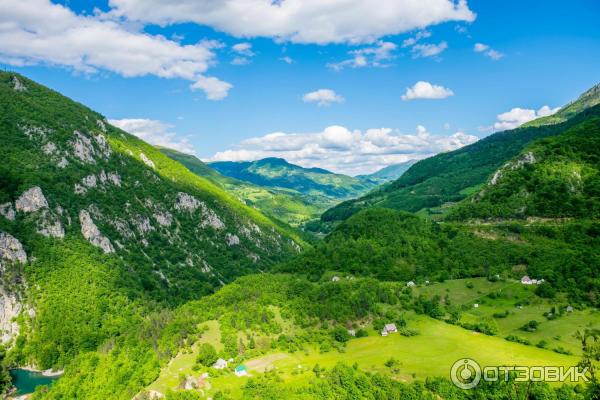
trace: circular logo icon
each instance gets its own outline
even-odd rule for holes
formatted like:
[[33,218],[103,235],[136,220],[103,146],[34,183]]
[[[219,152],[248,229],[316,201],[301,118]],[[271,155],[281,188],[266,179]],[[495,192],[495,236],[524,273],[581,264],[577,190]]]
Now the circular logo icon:
[[453,365],[450,373],[452,382],[458,387],[462,389],[471,389],[477,386],[481,379],[482,371],[481,373],[481,368],[477,362],[468,358],[464,358],[456,361]]

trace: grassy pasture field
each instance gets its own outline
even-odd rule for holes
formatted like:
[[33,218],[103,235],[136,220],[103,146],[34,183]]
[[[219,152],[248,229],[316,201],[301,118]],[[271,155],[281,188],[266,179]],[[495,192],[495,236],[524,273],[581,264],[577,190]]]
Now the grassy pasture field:
[[[578,329],[588,326],[598,326],[600,321],[598,312],[590,310],[576,310],[552,321],[547,321],[541,314],[551,308],[552,303],[534,296],[533,289],[514,281],[489,282],[485,279],[466,279],[415,287],[415,294],[448,296],[451,304],[464,305],[463,319],[488,318],[497,324],[499,333],[495,336],[489,336],[468,330],[425,316],[407,312],[405,316],[409,328],[419,332],[418,336],[406,337],[398,333],[383,338],[374,329],[369,329],[369,336],[350,340],[343,352],[333,350],[323,353],[316,348],[308,347],[303,351],[288,353],[277,350],[243,361],[251,376],[273,369],[287,383],[307,383],[314,374],[312,370],[317,363],[322,368],[330,368],[339,362],[356,365],[364,371],[384,373],[402,381],[409,381],[433,376],[448,377],[451,366],[455,361],[465,357],[472,358],[482,365],[536,365],[569,366],[576,365],[579,359],[579,345],[572,334]],[[182,375],[198,376],[204,371],[209,372],[208,382],[202,390],[203,395],[210,396],[220,389],[235,398],[240,396],[247,377],[236,377],[231,370],[239,361],[230,364],[228,370],[220,371],[209,368],[194,371],[197,349],[200,343],[211,343],[218,351],[222,348],[218,321],[204,323],[208,328],[189,353],[180,353],[162,370],[159,378],[147,388],[164,393],[169,389],[176,389]],[[547,349],[507,341],[503,338],[511,333],[530,340],[534,344],[543,338],[550,343]],[[276,319],[286,333],[301,330],[280,316],[279,310],[275,309]],[[518,328],[532,319],[540,321],[540,329],[536,332],[523,332]],[[559,345],[572,351],[573,355],[558,354],[551,349]],[[511,310],[506,318],[496,319],[491,315],[507,308]],[[399,362],[393,369],[384,365],[392,357]],[[475,302],[479,302],[479,308],[471,307]],[[515,307],[515,303],[522,304],[521,308]]]
[[[515,335],[530,342],[533,346],[543,340],[547,342],[548,349],[555,349],[560,347],[577,355],[581,353],[581,345],[574,335],[576,331],[588,328],[600,328],[600,311],[593,309],[576,309],[572,312],[565,312],[555,320],[548,320],[543,314],[550,311],[554,307],[565,307],[570,304],[564,297],[559,295],[556,299],[549,300],[540,298],[534,295],[535,286],[522,285],[519,281],[514,280],[491,282],[483,278],[453,280],[415,288],[416,294],[423,294],[428,297],[438,295],[443,298],[447,295],[452,305],[461,306],[464,311],[461,320],[465,322],[473,322],[485,320],[497,327],[497,336],[503,338],[510,335]],[[519,329],[530,321],[539,321],[539,328],[534,332],[529,332]],[[505,318],[494,318],[494,314],[509,312]],[[467,287],[468,282],[472,287]],[[477,308],[472,306],[478,304]]]

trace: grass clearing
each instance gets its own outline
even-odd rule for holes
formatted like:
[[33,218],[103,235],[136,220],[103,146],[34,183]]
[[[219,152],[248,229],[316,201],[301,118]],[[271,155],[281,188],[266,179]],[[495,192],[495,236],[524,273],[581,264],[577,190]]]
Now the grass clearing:
[[[432,376],[448,377],[451,366],[455,361],[466,357],[474,359],[482,365],[532,365],[573,366],[579,361],[580,345],[573,335],[576,330],[588,327],[600,327],[600,312],[591,309],[577,310],[550,321],[541,315],[555,305],[565,302],[562,298],[552,301],[541,299],[534,295],[534,287],[522,285],[517,281],[505,281],[491,282],[484,278],[448,281],[415,287],[415,295],[447,297],[451,304],[462,307],[462,321],[486,319],[493,322],[498,328],[497,336],[489,336],[475,332],[412,312],[405,312],[408,328],[419,331],[418,336],[406,337],[398,333],[383,337],[370,328],[368,337],[350,340],[344,352],[333,351],[322,353],[314,346],[292,353],[275,350],[243,362],[252,376],[273,369],[285,382],[305,384],[314,376],[313,369],[317,363],[322,368],[330,368],[340,361],[350,365],[355,363],[364,371],[379,372],[407,382]],[[223,349],[218,321],[210,321],[204,324],[209,328],[194,346],[191,353],[181,353],[164,368],[159,378],[147,388],[164,393],[169,389],[176,389],[181,374],[198,376],[202,371],[193,371],[198,343],[210,343],[218,350]],[[209,368],[208,384],[202,391],[207,397],[220,390],[235,398],[241,397],[242,389],[249,377],[236,377],[231,369],[236,363],[226,370],[220,371]],[[293,335],[302,333],[302,329],[283,316],[279,308],[271,307],[277,322],[282,328],[283,333]],[[523,332],[519,328],[532,319],[541,322],[537,332]],[[504,340],[509,333],[531,341],[530,346]],[[551,350],[559,346],[570,351],[573,355],[559,354]],[[385,366],[386,361],[393,357],[398,363],[394,369]],[[493,318],[494,313],[509,311],[507,318]],[[534,345],[542,339],[549,343],[545,350]],[[473,307],[473,303],[479,303],[478,309]],[[246,332],[239,332],[239,336],[245,336]]]

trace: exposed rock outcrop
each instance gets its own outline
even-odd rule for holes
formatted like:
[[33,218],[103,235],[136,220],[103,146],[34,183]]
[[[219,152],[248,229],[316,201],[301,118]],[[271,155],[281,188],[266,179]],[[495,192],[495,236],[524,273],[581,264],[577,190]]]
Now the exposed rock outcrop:
[[140,153],[140,157],[145,164],[153,169],[155,169],[155,165],[153,161],[148,158],[144,153]]
[[0,204],[0,215],[4,216],[7,219],[12,221],[16,218],[16,214],[11,202],[7,202],[7,203]]
[[73,147],[74,156],[84,163],[89,163],[93,164],[96,162],[94,158],[95,151],[92,143],[91,139],[87,136],[78,131],[74,131],[74,138],[71,142],[71,146]]
[[27,90],[26,86],[15,76],[13,76],[12,81],[13,85],[13,89],[18,92],[22,92]]
[[84,209],[79,212],[79,218],[81,226],[81,232],[85,239],[86,239],[93,245],[102,249],[106,253],[112,253],[115,251],[110,241],[107,237],[103,236],[98,228],[92,219],[90,213]]
[[52,142],[48,142],[42,147],[42,151],[47,155],[51,155],[55,153],[57,149],[57,146]]
[[95,175],[92,174],[85,177],[82,180],[83,185],[87,187],[88,188],[92,188],[96,187],[97,183],[97,179]]
[[64,168],[69,164],[68,160],[64,157],[62,157],[60,161],[57,164],[58,167],[60,168]]
[[1,335],[0,340],[3,345],[8,343],[19,335],[19,326],[15,319],[23,309],[23,306],[15,294],[9,293],[0,285],[0,329]]
[[226,241],[227,245],[231,247],[231,246],[238,245],[240,244],[240,240],[238,236],[233,234],[227,233],[226,236]]
[[47,200],[46,200],[40,187],[36,186],[31,188],[26,191],[17,199],[16,204],[15,202],[17,211],[28,212],[34,212],[42,208],[47,208],[48,206]]
[[114,173],[110,172],[107,174],[107,178],[109,182],[116,186],[121,186],[121,178],[119,174],[115,172]]
[[146,217],[138,216],[133,222],[136,227],[138,231],[142,235],[155,229],[151,224],[149,218]]
[[515,170],[522,167],[527,164],[534,164],[537,160],[532,152],[527,152],[520,157],[516,160],[507,163],[498,170],[494,174],[489,183],[491,185],[496,185],[503,175],[506,170]]
[[178,192],[174,208],[180,211],[185,211],[192,212],[200,207],[201,202],[193,196],[183,192]]
[[98,146],[100,152],[104,157],[104,158],[108,159],[112,153],[112,151],[108,142],[105,136],[101,134],[99,134],[94,136],[94,138]]
[[96,122],[99,128],[104,132],[106,132],[106,125],[103,120],[98,119]]
[[43,210],[38,221],[38,227],[37,232],[44,236],[49,237],[64,238],[65,232],[62,225],[59,217],[48,210]]
[[16,262],[23,263],[27,262],[27,256],[25,252],[21,243],[15,238],[11,235],[4,232],[0,232],[0,266],[3,259],[12,262]]
[[51,131],[50,129],[42,127],[37,126],[25,125],[19,125],[19,127],[24,134],[31,140],[42,140],[46,139],[46,137]]
[[225,225],[215,212],[209,208],[203,203],[201,204],[202,212],[203,216],[201,221],[200,226],[204,228],[208,226],[212,227],[214,229],[220,230],[225,228]]
[[158,224],[164,227],[168,227],[171,226],[173,220],[173,216],[168,212],[157,212],[153,214],[154,219],[156,220]]

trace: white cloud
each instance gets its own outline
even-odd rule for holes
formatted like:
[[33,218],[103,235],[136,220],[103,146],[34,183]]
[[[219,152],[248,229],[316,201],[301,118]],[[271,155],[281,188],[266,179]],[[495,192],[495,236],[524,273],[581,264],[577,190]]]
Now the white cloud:
[[474,51],[477,52],[483,52],[489,49],[489,46],[481,43],[476,43],[474,46]]
[[370,66],[375,67],[383,67],[387,66],[386,61],[394,58],[393,52],[398,47],[395,43],[383,41],[378,41],[375,45],[354,50],[347,53],[353,57],[336,63],[330,63],[326,65],[333,70],[339,71],[346,67],[357,68]]
[[142,139],[148,143],[173,149],[185,153],[194,154],[194,146],[185,138],[178,138],[176,134],[169,130],[173,127],[158,120],[144,119],[121,119],[119,120],[113,119],[108,121],[111,124]]
[[475,15],[469,8],[466,0],[380,0],[375,7],[372,0],[287,0],[283,1],[261,0],[232,0],[212,1],[180,0],[176,2],[169,0],[110,0],[109,5],[113,7],[112,14],[125,17],[133,21],[162,24],[172,24],[190,22],[206,25],[237,37],[267,37],[300,43],[362,43],[371,42],[383,36],[397,34],[448,21],[474,21]]
[[163,78],[179,78],[195,82],[203,78],[205,72],[214,61],[213,45],[209,42],[202,42],[192,45],[184,45],[159,35],[151,35],[137,30],[133,30],[131,26],[107,19],[102,15],[88,16],[77,15],[64,6],[52,3],[48,0],[2,0],[0,4],[0,60],[11,65],[47,64],[73,68],[74,70],[86,73],[95,73],[101,70],[110,71],[126,77],[153,75]]
[[537,110],[532,109],[514,108],[509,111],[497,115],[497,121],[491,126],[482,128],[481,131],[500,131],[514,129],[528,122],[538,118],[551,115],[559,111],[560,107],[552,108],[546,105]]
[[245,65],[249,64],[251,62],[250,59],[249,59],[245,57],[236,57],[232,59],[231,64],[234,65],[239,65],[237,66]]
[[485,55],[494,60],[498,60],[504,57],[504,54],[500,52],[493,49],[490,50],[486,52],[485,51]]
[[436,56],[443,52],[448,46],[447,41],[443,41],[438,44],[417,44],[413,46],[411,50],[414,58],[418,58],[431,57]]
[[409,88],[407,88],[405,93],[401,98],[406,101],[417,99],[443,99],[454,95],[453,91],[449,89],[442,86],[436,85],[430,83],[425,81],[419,81]]
[[476,43],[474,46],[473,51],[478,53],[482,53],[486,56],[494,60],[498,60],[505,56],[504,55],[498,51],[493,49],[488,45],[481,43]]
[[252,50],[252,44],[248,42],[241,42],[243,43],[238,43],[232,46],[232,50],[235,52],[245,56],[251,57],[255,55],[253,51]]
[[231,64],[236,65],[246,65],[250,63],[250,59],[256,55],[252,49],[252,44],[248,42],[242,42],[236,44],[232,46],[232,51],[237,55],[231,62]]
[[310,133],[291,133],[277,132],[245,140],[233,149],[217,153],[207,161],[242,160],[253,160],[269,157],[281,157],[291,162],[307,167],[318,167],[353,175],[373,172],[385,166],[414,159],[422,159],[440,152],[454,150],[476,141],[478,137],[459,132],[446,136],[433,135],[422,126],[418,126],[414,134],[404,134],[389,128],[369,129],[365,131],[351,130],[345,127],[333,125],[320,132]]
[[220,100],[224,98],[228,95],[228,91],[234,86],[229,83],[224,81],[219,80],[218,78],[201,76],[195,83],[191,85],[191,89],[200,89],[204,91],[206,95],[209,100]]
[[303,101],[307,103],[312,102],[316,102],[320,106],[326,106],[330,105],[334,103],[340,103],[344,101],[344,98],[331,89],[318,89],[318,90],[304,94],[303,97]]
[[294,61],[291,57],[287,56],[283,56],[285,57],[282,57],[279,59],[287,64],[293,64],[294,62]]
[[418,41],[422,39],[431,37],[431,32],[427,31],[421,31],[416,33],[414,37],[409,37],[411,38],[406,39],[402,42],[402,46],[403,48],[408,47],[415,45]]

